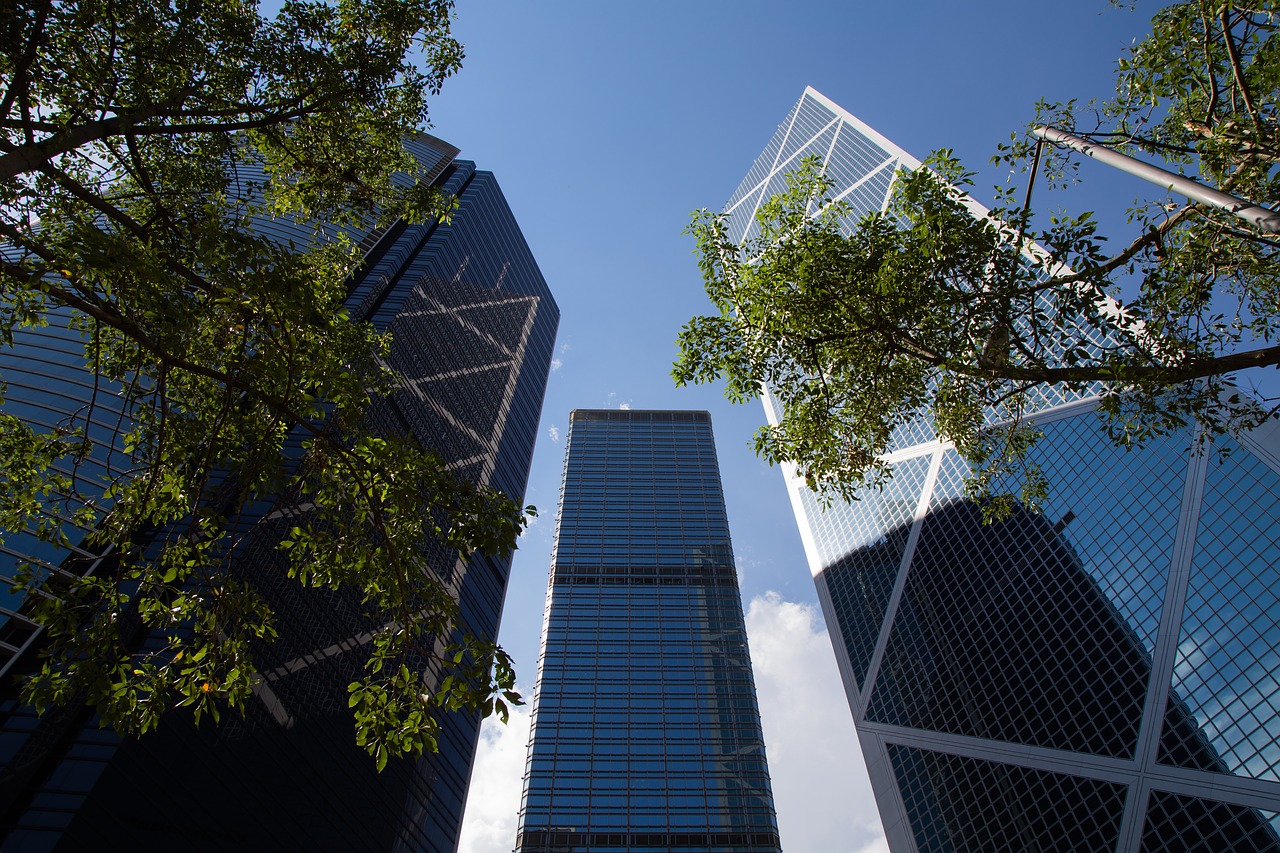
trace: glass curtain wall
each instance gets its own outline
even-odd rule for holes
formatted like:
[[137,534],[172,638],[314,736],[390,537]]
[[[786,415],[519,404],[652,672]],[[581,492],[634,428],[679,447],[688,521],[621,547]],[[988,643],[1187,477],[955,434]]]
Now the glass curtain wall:
[[523,853],[610,851],[698,851],[776,853],[780,850],[741,604],[709,415],[704,412],[576,410],[572,413],[545,622],[517,849]]

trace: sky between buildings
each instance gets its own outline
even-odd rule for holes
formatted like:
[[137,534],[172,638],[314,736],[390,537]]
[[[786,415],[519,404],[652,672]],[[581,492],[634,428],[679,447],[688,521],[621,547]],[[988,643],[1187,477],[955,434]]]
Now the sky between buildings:
[[[945,146],[981,173],[973,195],[990,205],[990,185],[1006,178],[986,163],[997,144],[1031,120],[1036,99],[1104,98],[1113,93],[1114,62],[1146,29],[1157,3],[1139,3],[1135,12],[1101,0],[984,0],[916,3],[729,0],[539,0],[458,0],[456,32],[467,48],[464,67],[433,104],[434,131],[497,177],[563,313],[526,500],[542,512],[522,541],[513,568],[500,640],[515,659],[524,692],[532,695],[568,414],[573,407],[708,408],[712,416],[742,588],[783,846],[791,853],[882,850],[883,840],[852,724],[781,475],[751,455],[750,435],[764,421],[760,405],[730,406],[717,388],[675,389],[669,377],[676,333],[691,316],[709,309],[684,227],[695,207],[721,208],[807,84],[813,86],[918,158]],[[464,853],[497,853],[513,849],[529,715],[518,712],[506,728],[487,721],[473,778],[461,848]],[[1095,164],[1080,169],[1085,184],[1059,202],[1116,222],[1145,185]]]

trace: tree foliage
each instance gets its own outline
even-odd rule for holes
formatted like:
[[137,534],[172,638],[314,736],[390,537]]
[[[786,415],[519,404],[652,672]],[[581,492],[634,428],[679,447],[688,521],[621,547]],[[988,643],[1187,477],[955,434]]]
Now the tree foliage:
[[[263,18],[252,0],[18,0],[0,6],[0,343],[13,346],[15,330],[61,324],[80,335],[96,389],[84,407],[51,429],[0,412],[0,528],[110,556],[91,577],[28,564],[17,579],[49,640],[41,668],[23,687],[36,707],[85,701],[121,732],[144,733],[173,707],[190,706],[198,718],[245,705],[259,679],[253,650],[275,638],[278,617],[244,574],[237,547],[282,512],[293,521],[284,542],[289,576],[304,587],[354,591],[377,625],[364,677],[350,686],[358,740],[378,761],[432,747],[438,708],[493,708],[518,699],[507,656],[498,647],[459,635],[453,596],[425,564],[424,547],[439,542],[462,553],[510,551],[525,518],[506,496],[452,477],[436,456],[409,440],[369,432],[370,403],[395,388],[383,361],[389,340],[347,316],[342,306],[360,258],[350,234],[447,214],[450,207],[405,147],[406,136],[426,125],[428,99],[460,64],[463,49],[450,34],[450,0],[286,0],[275,19]],[[103,396],[127,413],[109,439],[90,434]],[[125,452],[128,461],[98,481],[85,461],[108,456],[106,445]],[[272,220],[304,237],[298,247],[265,235]],[[424,682],[422,662],[435,660],[443,677]],[[72,541],[72,523],[94,530],[84,542]]]
[[[682,331],[673,376],[678,384],[725,380],[727,397],[740,402],[770,389],[782,405],[782,421],[757,433],[756,451],[771,462],[794,461],[812,488],[847,498],[890,475],[883,459],[895,430],[926,415],[974,466],[968,489],[996,513],[1007,511],[1015,497],[1035,506],[1047,485],[1026,454],[1039,435],[1027,420],[1052,388],[1054,395],[1099,395],[1111,439],[1128,447],[1199,421],[1203,437],[1254,427],[1277,411],[1236,388],[1243,371],[1280,365],[1280,296],[1276,236],[1264,234],[1226,212],[1182,199],[1156,198],[1129,211],[1138,235],[1117,251],[1110,247],[1091,213],[1054,215],[1041,229],[1016,189],[999,189],[991,215],[976,215],[966,192],[973,178],[948,151],[939,151],[916,172],[899,171],[888,210],[856,218],[845,203],[830,199],[830,186],[815,160],[791,174],[787,189],[758,210],[759,236],[739,246],[729,239],[724,215],[699,210],[691,225],[708,294],[720,314],[694,318]],[[1040,103],[1036,121],[1071,130],[1262,205],[1280,203],[1280,49],[1278,4],[1185,0],[1159,12],[1151,33],[1119,61],[1116,98],[1100,106]],[[1001,147],[995,160],[1026,172],[1035,167],[1036,139],[1029,133]],[[1051,185],[1071,182],[1079,155],[1059,151],[1048,156],[1045,171]]]

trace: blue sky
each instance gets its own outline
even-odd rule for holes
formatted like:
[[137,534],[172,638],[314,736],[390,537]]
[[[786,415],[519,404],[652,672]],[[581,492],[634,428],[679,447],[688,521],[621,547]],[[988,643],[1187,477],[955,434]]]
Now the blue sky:
[[[1154,3],[1129,12],[1099,0],[881,3],[731,0],[655,0],[642,4],[570,0],[458,2],[456,32],[467,48],[463,69],[433,103],[433,132],[463,149],[462,156],[495,173],[562,310],[556,364],[549,382],[527,498],[543,515],[522,540],[513,571],[500,640],[515,657],[522,685],[532,692],[568,411],[576,407],[698,408],[711,410],[750,630],[784,848],[792,852],[877,850],[879,829],[860,768],[856,742],[781,475],[751,456],[749,437],[764,419],[759,405],[730,406],[716,388],[676,389],[669,378],[675,335],[690,316],[708,309],[684,227],[693,208],[722,206],[807,84],[813,86],[917,157],[947,146],[981,174],[973,195],[990,204],[990,185],[1005,178],[986,164],[996,145],[1032,118],[1035,100],[1104,97],[1113,92],[1114,61],[1147,27]],[[509,851],[513,845],[527,716],[506,731],[487,727],[473,783],[463,851]],[[1143,188],[1134,180],[1089,163],[1080,171],[1087,184],[1066,198],[1073,211],[1095,209],[1113,221]]]

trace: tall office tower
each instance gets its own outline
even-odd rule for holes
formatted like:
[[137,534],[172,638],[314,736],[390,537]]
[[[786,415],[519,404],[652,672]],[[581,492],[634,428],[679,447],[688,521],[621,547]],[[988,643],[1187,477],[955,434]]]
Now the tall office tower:
[[583,853],[629,851],[776,852],[780,849],[743,616],[709,414],[689,411],[575,410],[572,414],[546,610],[517,850],[523,853]]
[[[10,605],[0,635],[7,699],[0,703],[0,802],[6,850],[455,850],[480,720],[456,713],[443,718],[438,753],[419,761],[393,761],[381,775],[354,739],[346,686],[361,675],[370,631],[380,629],[363,611],[358,596],[304,589],[286,579],[285,561],[275,545],[292,523],[279,512],[249,519],[255,532],[236,552],[237,564],[277,613],[278,641],[255,652],[262,679],[243,719],[227,714],[217,731],[169,718],[143,738],[123,740],[100,728],[91,712],[74,708],[37,717],[14,699],[9,685],[39,645],[38,629]],[[460,200],[449,225],[399,223],[384,231],[352,234],[367,255],[346,303],[352,315],[394,335],[388,363],[400,375],[400,389],[372,411],[375,427],[387,434],[412,435],[462,476],[500,489],[518,503],[524,494],[558,321],[558,309],[493,175],[457,158],[458,149],[424,135],[410,143],[439,186]],[[94,379],[84,372],[81,339],[62,324],[25,332],[12,350],[0,350],[0,371],[8,385],[10,401],[50,427],[80,414]],[[429,555],[434,569],[458,596],[461,629],[492,640],[497,633],[511,560],[480,555],[466,562],[442,546]],[[78,571],[91,570],[108,556],[80,551],[61,553],[28,535],[14,534],[6,540],[1,575],[22,559]],[[119,449],[104,440],[83,476],[117,465]],[[273,220],[259,226],[280,239],[304,239],[311,231]],[[117,417],[109,397],[89,431],[110,437]]]
[[[855,502],[823,506],[787,466],[784,473],[891,849],[898,851],[1074,850],[1155,851],[1280,850],[1280,566],[1280,430],[1274,424],[1226,444],[1230,455],[1193,453],[1189,433],[1163,437],[1134,452],[1117,448],[1104,435],[1093,397],[1049,388],[1033,419],[1044,435],[1032,454],[1050,481],[1050,495],[1040,516],[1017,510],[1009,521],[985,526],[961,487],[968,468],[925,418],[898,431],[889,450],[894,476],[883,491],[868,490]],[[726,208],[738,239],[749,233],[753,213],[804,155],[816,154],[857,214],[885,206],[896,168],[918,168],[916,161],[818,92],[807,88]],[[777,401],[765,396],[766,415],[777,423]]]

